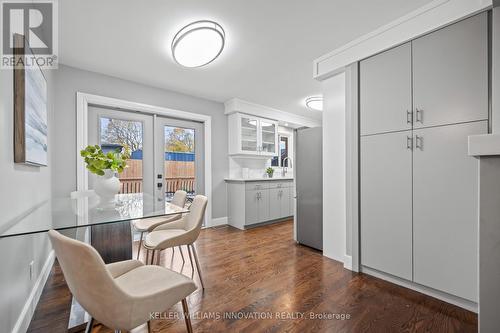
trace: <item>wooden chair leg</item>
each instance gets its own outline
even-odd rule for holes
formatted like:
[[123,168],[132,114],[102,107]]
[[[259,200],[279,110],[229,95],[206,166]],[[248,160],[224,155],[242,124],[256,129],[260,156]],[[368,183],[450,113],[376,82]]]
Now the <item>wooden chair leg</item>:
[[158,265],[160,265],[161,255],[161,251],[163,250],[158,250],[157,255],[156,261],[156,265],[160,266]]
[[202,289],[204,289],[204,285],[202,277],[201,269],[198,258],[194,245],[195,244],[191,244],[191,247],[193,251],[193,254],[195,261],[198,273],[202,287]]
[[151,321],[148,321],[147,324],[148,333],[151,333]]
[[183,264],[185,264],[185,259],[182,251],[182,247],[180,246],[178,246],[179,252],[180,252]]
[[91,316],[87,324],[85,331],[85,333],[91,333],[92,331],[94,320],[93,316],[92,318]]
[[190,318],[188,306],[185,298],[181,300],[183,309],[184,315],[184,317],[186,325],[187,331],[188,333],[192,333],[193,331]]
[[139,257],[142,245],[143,239],[143,233],[145,232],[141,232],[140,237],[140,238],[137,254],[137,260],[139,260]]
[[148,265],[149,263],[149,253],[150,253],[149,249],[145,249],[146,253],[146,255],[145,264]]

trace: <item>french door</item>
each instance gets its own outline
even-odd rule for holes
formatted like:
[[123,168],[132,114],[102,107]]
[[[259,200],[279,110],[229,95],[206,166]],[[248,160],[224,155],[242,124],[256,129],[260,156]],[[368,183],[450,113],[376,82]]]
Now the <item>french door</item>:
[[[118,175],[121,184],[120,193],[127,194],[142,193],[149,203],[153,204],[156,210],[161,210],[164,205],[165,201],[170,201],[177,190],[185,190],[188,194],[188,200],[193,198],[197,194],[205,194],[204,183],[204,166],[203,159],[204,143],[203,124],[191,121],[168,118],[156,115],[93,106],[89,106],[88,125],[88,144],[93,145],[100,145],[105,153],[118,150],[127,149],[131,155],[127,163],[127,168]],[[97,176],[89,173],[89,189],[93,188]]]
[[189,202],[197,194],[204,194],[204,165],[203,161],[204,141],[203,124],[198,122],[174,119],[159,116],[155,116],[155,137],[156,141],[155,145],[156,185],[156,197],[158,202],[163,202],[171,200],[176,190],[183,190],[187,192]]

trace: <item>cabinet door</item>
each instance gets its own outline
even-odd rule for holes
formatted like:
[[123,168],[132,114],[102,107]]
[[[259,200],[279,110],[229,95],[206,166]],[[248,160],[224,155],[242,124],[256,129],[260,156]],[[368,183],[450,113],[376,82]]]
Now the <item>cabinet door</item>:
[[262,190],[257,193],[259,193],[258,208],[259,221],[257,222],[264,222],[270,220],[270,199],[269,195],[270,195],[269,189],[265,190]]
[[245,224],[251,224],[258,223],[259,221],[259,208],[260,194],[259,196],[260,191],[256,190],[247,190],[245,193]]
[[464,298],[477,302],[478,212],[478,160],[467,155],[468,135],[487,133],[487,121],[468,123],[417,130],[413,132],[418,138],[414,152],[414,241],[414,281],[421,284]]
[[400,46],[367,59],[360,62],[360,134],[363,135],[411,129],[411,45],[408,43]]
[[281,204],[282,200],[281,193],[281,189],[279,188],[273,188],[269,189],[269,219],[272,220],[281,218]]
[[411,131],[360,137],[361,204],[361,264],[408,280],[412,280],[412,168]]
[[281,208],[281,218],[287,217],[293,215],[291,214],[290,213],[290,188],[288,187],[284,187],[280,189],[281,193],[280,192],[281,202],[280,200]]
[[261,155],[266,155],[273,156],[277,155],[277,137],[278,139],[277,130],[277,123],[269,120],[259,120],[260,126],[259,125],[260,140],[260,147]]
[[487,14],[483,13],[417,39],[413,43],[413,57],[414,117],[414,128],[418,128],[478,120],[488,119],[488,49]]
[[242,115],[241,114],[239,123],[240,131],[240,149],[242,153],[251,154],[257,154],[259,150],[258,135],[259,137],[258,131],[259,121],[255,118]]

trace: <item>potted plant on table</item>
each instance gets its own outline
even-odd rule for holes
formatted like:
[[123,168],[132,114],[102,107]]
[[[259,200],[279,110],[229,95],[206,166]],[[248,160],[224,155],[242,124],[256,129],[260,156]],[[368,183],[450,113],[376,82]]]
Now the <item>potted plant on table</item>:
[[274,170],[272,167],[268,167],[266,170],[266,172],[268,176],[268,178],[273,178]]
[[121,172],[127,167],[126,160],[130,158],[130,155],[127,149],[123,148],[119,148],[114,151],[104,153],[102,149],[99,145],[88,145],[85,149],[80,151],[80,155],[83,157],[86,164],[86,168],[92,173],[99,176],[94,186],[95,193],[101,198],[101,203],[110,203],[114,201],[114,196],[120,192],[120,182],[116,175]]

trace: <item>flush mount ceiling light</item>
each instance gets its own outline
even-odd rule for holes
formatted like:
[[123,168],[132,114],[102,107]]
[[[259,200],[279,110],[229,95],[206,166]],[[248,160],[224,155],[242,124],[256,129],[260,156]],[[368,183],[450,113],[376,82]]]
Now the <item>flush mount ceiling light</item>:
[[171,47],[172,54],[175,61],[182,66],[191,68],[204,66],[215,60],[223,50],[225,42],[225,33],[223,29],[218,23],[207,20],[202,20],[191,23],[185,26],[174,36]]
[[305,103],[306,106],[312,110],[321,111],[323,110],[323,97],[321,96],[314,96],[306,98]]

